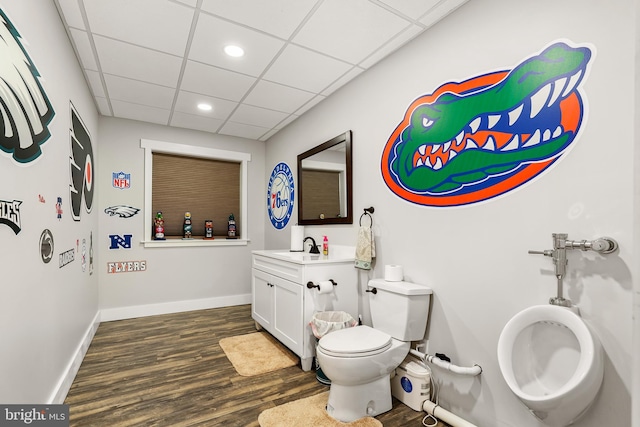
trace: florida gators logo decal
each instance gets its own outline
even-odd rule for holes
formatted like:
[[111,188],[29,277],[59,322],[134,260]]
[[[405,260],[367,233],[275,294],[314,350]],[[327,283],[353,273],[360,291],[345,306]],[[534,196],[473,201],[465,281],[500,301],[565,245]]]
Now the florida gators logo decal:
[[573,47],[563,42],[555,42],[537,55],[525,60],[511,70],[495,71],[460,82],[449,82],[442,85],[431,94],[422,96],[414,101],[407,110],[402,121],[388,139],[382,155],[381,168],[384,181],[391,191],[405,200],[425,206],[442,207],[463,206],[485,201],[509,192],[534,179],[558,160],[567,150],[578,135],[585,113],[581,89],[592,55],[592,49],[582,46]]

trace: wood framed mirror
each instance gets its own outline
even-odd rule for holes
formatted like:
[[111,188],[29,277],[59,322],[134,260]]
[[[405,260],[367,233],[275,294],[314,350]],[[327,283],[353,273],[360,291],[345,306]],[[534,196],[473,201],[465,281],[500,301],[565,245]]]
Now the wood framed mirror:
[[347,224],[353,224],[352,183],[352,133],[350,130],[297,156],[298,186],[298,224],[303,225]]

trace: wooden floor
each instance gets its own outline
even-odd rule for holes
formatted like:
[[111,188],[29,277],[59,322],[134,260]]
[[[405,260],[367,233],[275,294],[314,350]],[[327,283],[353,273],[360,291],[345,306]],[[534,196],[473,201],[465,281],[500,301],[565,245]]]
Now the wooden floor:
[[[221,338],[255,332],[254,323],[250,316],[250,305],[238,306],[101,323],[65,401],[70,407],[70,426],[77,426],[259,426],[257,418],[262,411],[284,403],[317,394],[329,389],[316,381],[314,372],[304,372],[297,366],[258,376],[246,377],[239,376],[218,344]],[[394,399],[394,409],[377,417],[386,427],[401,426],[421,426],[424,413],[416,412]]]

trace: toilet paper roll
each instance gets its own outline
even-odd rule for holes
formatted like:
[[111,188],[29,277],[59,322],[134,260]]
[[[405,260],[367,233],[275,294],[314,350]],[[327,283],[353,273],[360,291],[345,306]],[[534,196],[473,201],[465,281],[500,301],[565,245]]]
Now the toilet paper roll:
[[293,225],[291,228],[291,238],[290,251],[295,252],[301,252],[305,249],[303,248],[304,230],[304,226]]
[[392,282],[399,282],[403,280],[403,267],[400,265],[385,265],[385,271],[384,280]]
[[318,292],[321,294],[327,294],[333,292],[333,287],[334,289],[333,283],[330,281],[321,281],[319,282],[318,283],[319,287]]

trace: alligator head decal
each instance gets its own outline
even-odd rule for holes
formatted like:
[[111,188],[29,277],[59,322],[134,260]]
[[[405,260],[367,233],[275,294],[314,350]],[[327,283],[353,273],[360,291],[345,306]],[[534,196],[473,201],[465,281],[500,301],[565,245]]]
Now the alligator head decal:
[[501,195],[516,188],[542,173],[562,155],[574,140],[582,123],[584,108],[579,90],[591,58],[591,50],[586,47],[571,47],[561,41],[551,45],[539,54],[524,61],[511,70],[494,72],[472,78],[459,83],[452,82],[442,85],[432,94],[420,97],[409,106],[402,121],[391,135],[383,151],[381,169],[386,184],[397,195],[411,202],[428,206],[458,206],[476,203]]

